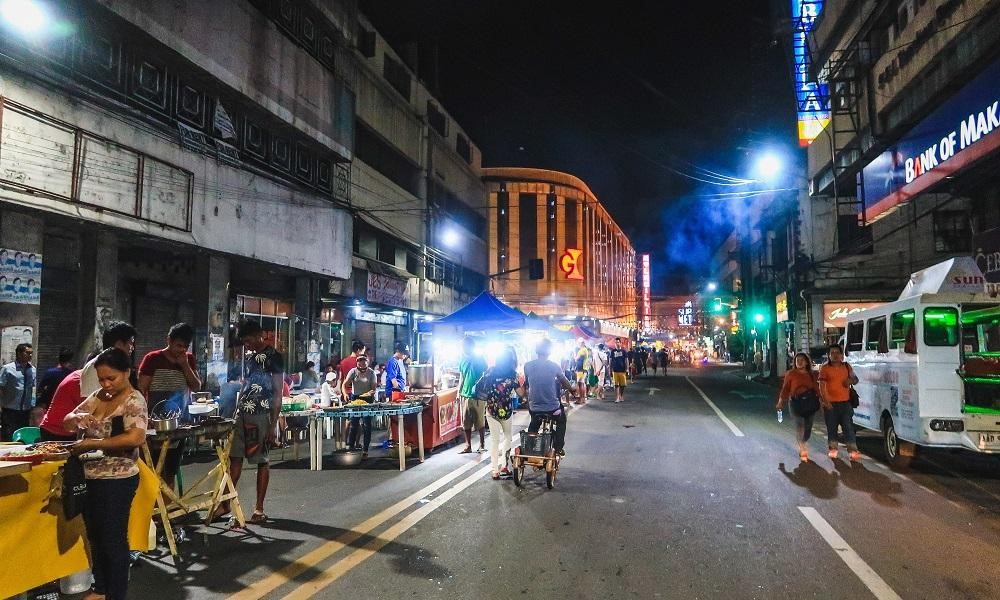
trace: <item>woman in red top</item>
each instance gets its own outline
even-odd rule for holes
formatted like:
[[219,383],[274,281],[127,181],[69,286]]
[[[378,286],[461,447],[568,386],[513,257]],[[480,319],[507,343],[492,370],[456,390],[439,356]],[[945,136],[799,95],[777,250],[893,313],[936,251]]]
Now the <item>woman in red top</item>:
[[[785,374],[783,385],[779,394],[776,409],[782,410],[791,397],[799,395],[811,390],[818,394],[818,384],[812,369],[813,365],[809,356],[804,353],[797,353],[794,358],[794,368]],[[811,434],[815,414],[804,417],[794,415],[796,426],[796,432],[801,462],[807,462],[809,458],[807,444]]]

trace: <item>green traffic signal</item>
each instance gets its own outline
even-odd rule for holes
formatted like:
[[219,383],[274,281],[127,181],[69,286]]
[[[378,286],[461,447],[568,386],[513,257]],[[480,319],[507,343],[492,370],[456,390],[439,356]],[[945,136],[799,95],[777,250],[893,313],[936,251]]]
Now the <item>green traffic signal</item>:
[[765,320],[765,315],[761,313],[755,313],[754,316],[754,321],[758,323],[763,323]]

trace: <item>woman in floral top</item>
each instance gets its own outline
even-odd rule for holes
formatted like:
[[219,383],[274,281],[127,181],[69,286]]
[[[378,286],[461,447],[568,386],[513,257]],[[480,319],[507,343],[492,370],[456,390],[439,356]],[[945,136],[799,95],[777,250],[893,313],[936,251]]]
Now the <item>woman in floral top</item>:
[[[508,452],[511,446],[511,427],[510,418],[513,412],[512,399],[515,390],[518,386],[516,369],[517,359],[515,351],[508,345],[498,356],[493,367],[489,368],[482,377],[488,389],[486,396],[486,418],[491,433],[490,454],[492,479],[497,480],[504,476],[510,476],[510,471],[506,465]],[[503,457],[503,468],[499,469],[501,457]]]
[[91,395],[65,417],[64,426],[67,430],[80,432],[83,438],[72,447],[75,455],[100,449],[104,456],[100,459],[83,461],[88,487],[83,515],[90,547],[94,587],[84,600],[122,600],[126,599],[129,567],[129,554],[127,531],[130,507],[138,486],[138,449],[145,440],[147,424],[147,410],[144,398],[130,383],[131,359],[121,349],[111,348],[101,353],[94,362],[101,389]]

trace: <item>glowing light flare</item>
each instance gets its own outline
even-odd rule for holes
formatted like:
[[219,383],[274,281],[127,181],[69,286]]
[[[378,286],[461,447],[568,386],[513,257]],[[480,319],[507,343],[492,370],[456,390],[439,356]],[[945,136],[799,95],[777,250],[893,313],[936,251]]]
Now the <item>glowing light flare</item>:
[[44,26],[48,19],[42,6],[36,0],[1,0],[0,5],[0,15],[5,22],[22,33],[29,34],[38,33]]
[[446,228],[442,233],[441,240],[444,245],[450,248],[457,248],[461,241],[461,237],[458,231],[453,228]]

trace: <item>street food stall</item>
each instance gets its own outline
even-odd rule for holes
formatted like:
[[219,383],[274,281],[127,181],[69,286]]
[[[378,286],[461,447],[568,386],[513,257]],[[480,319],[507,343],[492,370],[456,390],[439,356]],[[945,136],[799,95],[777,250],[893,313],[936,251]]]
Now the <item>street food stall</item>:
[[[410,378],[410,389],[406,396],[407,400],[419,400],[427,406],[428,417],[423,419],[419,431],[415,419],[405,419],[403,441],[407,446],[419,443],[417,438],[421,436],[423,447],[428,450],[462,436],[463,409],[458,394],[458,366],[462,356],[462,338],[467,335],[477,337],[478,351],[490,365],[506,345],[514,348],[522,364],[532,356],[534,344],[551,329],[545,320],[524,313],[507,305],[488,292],[483,292],[467,305],[450,315],[434,321],[421,323],[418,328],[423,335],[429,333],[432,363],[412,365],[408,368],[419,376]],[[392,439],[398,443],[399,437],[396,426],[389,428]]]
[[[0,579],[0,598],[12,597],[47,583],[86,569],[89,565],[85,543],[85,527],[81,516],[66,520],[61,500],[61,471],[68,453],[64,451],[53,451],[52,441],[26,446],[0,444],[0,555],[4,560],[3,575]],[[156,486],[155,476],[150,469],[140,464],[140,483],[131,507],[128,536],[130,549],[148,551],[149,528]]]

